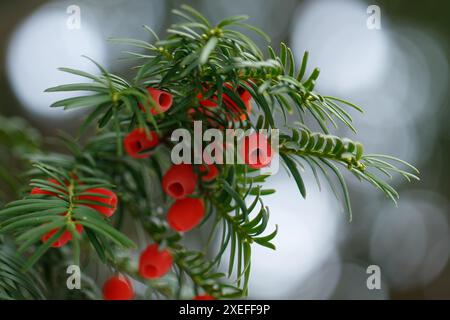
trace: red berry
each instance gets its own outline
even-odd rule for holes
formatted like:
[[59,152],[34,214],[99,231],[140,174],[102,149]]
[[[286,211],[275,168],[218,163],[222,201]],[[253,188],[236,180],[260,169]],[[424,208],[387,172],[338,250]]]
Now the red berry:
[[159,251],[159,244],[152,244],[147,247],[142,253],[139,260],[139,272],[142,277],[148,279],[152,279],[159,278],[163,276],[168,273],[173,263],[173,259],[169,251],[165,250]]
[[201,92],[197,96],[198,99],[201,106],[210,108],[214,108],[218,106],[217,101],[217,97],[218,96],[214,95],[208,99],[204,99],[204,98]]
[[240,107],[229,97],[224,95],[223,100],[228,109],[230,110],[234,120],[239,120],[237,119],[245,120],[247,119],[247,115],[251,112],[251,104],[250,100],[244,101],[243,99],[243,102],[246,107],[246,109],[247,114],[242,111]]
[[199,104],[204,107],[213,108],[217,107],[218,105],[217,103],[218,99],[216,94],[214,94],[207,99],[204,98],[204,95],[208,95],[208,90],[209,90],[208,86],[204,86],[201,92],[197,94],[197,99],[199,100]]
[[[229,96],[224,94],[223,99],[224,103],[234,116],[234,120],[238,120],[239,118],[242,120],[246,120],[246,114],[242,112],[241,107],[236,104]],[[248,115],[251,111],[251,94],[246,90],[242,87],[238,87],[236,91],[242,101],[246,107],[246,111]],[[233,87],[229,84],[225,84],[225,86],[231,90],[233,90]]]
[[252,98],[251,94],[247,90],[240,86],[241,87],[238,87],[237,91],[241,99],[245,104],[249,102]]
[[171,207],[168,212],[167,219],[170,226],[175,230],[181,232],[185,232],[189,231],[198,225],[201,221],[204,216],[205,210],[204,205],[202,200],[197,198],[184,198],[186,199],[177,200]]
[[213,164],[207,164],[199,166],[199,171],[203,174],[201,177],[202,181],[209,182],[213,180],[218,176],[219,172],[219,171],[215,165]]
[[265,135],[258,133],[254,133],[249,136],[245,137],[242,143],[241,150],[241,155],[244,160],[244,162],[254,169],[259,169],[269,165],[272,159],[272,155],[273,151],[270,144],[267,139]]
[[[241,111],[241,109],[227,94],[223,93],[222,98],[223,102],[228,109],[230,109],[231,113],[235,115],[235,120],[239,119],[246,120],[246,114]],[[246,107],[247,114],[251,113],[251,94],[246,90],[242,87],[238,87],[237,92],[236,92]],[[197,95],[200,105],[206,107],[213,108],[218,106],[218,100],[216,95],[214,95],[208,99],[204,99],[202,92]],[[225,84],[226,87],[232,90],[233,88],[231,84]]]
[[[34,187],[33,189],[32,187],[31,194],[34,195],[45,195],[56,196],[58,195],[53,192],[44,190],[38,187]],[[54,179],[47,179],[48,182],[52,182],[51,183],[56,185],[55,187],[60,185],[58,181]]]
[[170,196],[175,199],[181,199],[193,193],[195,190],[198,178],[193,169],[192,165],[188,164],[180,164],[178,165],[173,165],[165,174],[162,179],[162,186],[164,191]]
[[[52,247],[57,248],[64,246],[68,242],[73,239],[72,238],[72,234],[67,229],[58,239],[53,242]],[[59,229],[54,229],[43,236],[42,236],[41,240],[43,243],[47,242],[54,234],[58,232]],[[76,228],[77,232],[81,234],[83,230],[83,226],[78,224],[77,223]]]
[[[99,204],[89,204],[79,203],[82,205],[87,206],[96,210],[107,217],[111,217],[115,212],[117,208],[118,200],[117,195],[113,191],[103,188],[95,188],[89,189],[84,192],[91,194],[97,194],[102,196],[86,195],[80,195],[79,198],[81,200],[86,200],[101,203]],[[108,206],[99,205],[102,204],[106,205]],[[107,197],[100,197],[105,196]]]
[[[64,246],[69,240],[69,239],[66,233],[69,231],[65,231],[58,239],[53,242],[52,247],[57,248]],[[48,241],[59,229],[54,229],[52,230],[43,236],[42,235],[41,241],[44,243]]]
[[110,278],[104,283],[103,288],[103,300],[129,300],[133,299],[134,295],[133,287],[129,279],[121,275],[117,275],[119,276],[114,276]]
[[194,297],[193,300],[215,300],[215,298],[209,295],[198,295]]
[[147,158],[151,155],[148,151],[152,148],[156,147],[158,145],[159,141],[157,133],[152,130],[148,136],[144,129],[140,128],[135,129],[126,136],[124,140],[124,147],[126,151],[131,157],[139,159],[140,158]]
[[[171,107],[173,102],[173,98],[171,94],[165,91],[160,90],[152,88],[147,88],[147,90],[150,95],[158,107],[151,107],[150,111],[153,115],[157,115],[157,114],[166,112]],[[144,111],[147,110],[140,103],[139,105],[140,109]]]

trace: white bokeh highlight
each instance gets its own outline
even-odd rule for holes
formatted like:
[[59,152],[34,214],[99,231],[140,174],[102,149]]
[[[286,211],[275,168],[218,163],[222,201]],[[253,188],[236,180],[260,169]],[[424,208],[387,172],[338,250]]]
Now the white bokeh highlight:
[[355,92],[373,85],[385,71],[389,44],[384,32],[368,29],[366,23],[368,16],[366,12],[367,6],[362,2],[353,0],[341,1],[334,1],[319,0],[315,1],[308,1],[297,8],[294,16],[290,42],[297,60],[301,61],[304,51],[309,50],[309,73],[317,66],[321,69],[319,81],[321,87],[324,92],[337,91]]
[[[312,274],[322,267],[325,261],[336,256],[336,246],[338,242],[339,225],[346,222],[346,217],[341,211],[333,196],[326,188],[320,192],[315,184],[315,180],[306,173],[305,178],[305,184],[309,186],[306,200],[301,197],[294,180],[288,177],[283,169],[278,174],[268,180],[267,185],[277,190],[276,194],[265,197],[264,203],[270,208],[271,214],[267,230],[273,230],[276,224],[280,230],[273,242],[277,247],[276,252],[260,246],[253,246],[252,272],[249,287],[251,297],[256,299],[302,297],[315,296],[319,298],[326,298],[331,292],[339,274],[331,269],[329,273],[330,280],[324,283],[316,281],[314,286],[314,291],[301,293],[300,288],[309,281]],[[334,265],[339,268],[338,258],[334,258]]]
[[50,109],[49,106],[58,99],[66,98],[78,94],[56,93],[44,93],[45,89],[53,86],[80,81],[78,77],[58,71],[59,67],[69,67],[86,71],[92,73],[98,73],[96,67],[89,61],[80,56],[86,55],[101,63],[106,62],[106,52],[105,43],[95,25],[89,23],[82,18],[87,7],[82,7],[81,16],[82,20],[81,29],[69,29],[66,22],[69,17],[66,10],[70,3],[63,1],[42,6],[24,20],[13,34],[7,51],[7,71],[13,90],[21,103],[27,110],[35,115],[43,117],[71,117],[73,113],[65,112],[61,109]]
[[425,191],[419,192],[403,193],[399,208],[395,208],[389,204],[382,206],[374,225],[370,241],[370,258],[382,267],[382,272],[390,282],[391,286],[399,290],[405,290],[425,286],[438,276],[447,263],[450,253],[450,233],[447,216],[445,214],[448,210],[448,204],[434,195],[430,197]]

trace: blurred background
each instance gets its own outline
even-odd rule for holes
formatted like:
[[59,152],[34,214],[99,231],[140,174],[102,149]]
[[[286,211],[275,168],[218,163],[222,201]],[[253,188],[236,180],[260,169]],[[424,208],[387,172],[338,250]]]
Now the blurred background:
[[[83,112],[65,112],[48,108],[60,96],[42,93],[45,88],[78,80],[57,71],[58,67],[64,66],[95,72],[94,66],[80,56],[87,55],[101,63],[110,71],[124,75],[130,72],[128,61],[118,61],[126,48],[108,43],[105,39],[111,36],[147,39],[148,34],[140,27],[146,23],[161,35],[173,21],[169,11],[183,3],[193,6],[214,22],[226,16],[237,14],[249,14],[251,23],[268,32],[276,49],[282,40],[292,47],[298,61],[306,50],[310,52],[309,68],[319,67],[321,72],[316,89],[323,94],[337,96],[356,103],[365,109],[365,115],[354,114],[358,136],[344,130],[337,133],[363,142],[367,152],[386,153],[399,157],[415,165],[421,172],[421,183],[403,184],[399,179],[391,182],[402,194],[397,208],[376,190],[349,177],[348,181],[354,210],[353,222],[349,223],[341,204],[326,187],[320,193],[312,177],[305,176],[309,186],[307,200],[302,200],[298,195],[295,183],[281,172],[271,179],[271,188],[279,189],[277,194],[267,197],[266,203],[271,209],[271,225],[279,225],[279,234],[275,241],[277,252],[258,247],[254,251],[249,298],[274,299],[450,299],[450,260],[449,189],[450,173],[448,163],[450,149],[448,49],[450,1],[439,1],[281,0],[218,0],[214,1],[112,0],[56,1],[0,1],[0,197],[6,198],[9,190],[16,187],[13,181],[7,181],[5,171],[20,167],[20,163],[12,162],[10,153],[20,152],[25,148],[35,148],[40,144],[39,131],[43,137],[51,137],[60,129],[74,132],[83,116]],[[366,284],[370,264],[381,268],[381,289],[369,290]],[[70,16],[77,15],[80,7],[80,29],[65,26]],[[12,133],[18,137],[14,146],[5,137]],[[38,131],[27,129],[27,125],[17,117],[22,117]],[[265,43],[255,38],[262,47]]]

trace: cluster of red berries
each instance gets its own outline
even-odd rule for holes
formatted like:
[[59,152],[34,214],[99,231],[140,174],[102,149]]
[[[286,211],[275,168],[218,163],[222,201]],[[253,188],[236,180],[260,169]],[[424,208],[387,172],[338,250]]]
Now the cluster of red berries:
[[[171,167],[164,175],[162,181],[162,187],[164,192],[175,200],[174,204],[170,208],[167,215],[167,220],[170,226],[175,230],[181,232],[190,231],[200,223],[204,215],[205,210],[203,200],[198,198],[193,198],[189,197],[194,193],[198,180],[198,176],[195,172],[193,166],[189,164],[178,164]],[[206,182],[211,181],[220,173],[214,164],[209,165],[204,165],[199,167],[202,174],[201,179]]]
[[[265,136],[261,134],[256,133],[247,137],[242,145],[241,154],[245,163],[255,169],[259,169],[268,165],[271,161],[273,151]],[[151,155],[152,151],[159,143],[159,137],[155,131],[146,132],[143,128],[136,128],[125,137],[124,142],[125,149],[130,156],[134,158],[147,158]],[[153,99],[156,105],[149,110],[154,115],[168,111],[171,107],[174,99],[170,93],[160,90],[152,88],[147,89],[149,94]],[[240,119],[245,121],[246,115],[227,94],[222,93],[222,101],[232,115],[234,120]],[[205,99],[202,92],[197,95],[200,106],[199,111],[208,115],[208,109],[213,109],[218,107],[218,101],[217,94]],[[236,91],[246,108],[247,115],[251,110],[251,96],[249,92],[242,87],[238,87]],[[212,180],[216,173],[217,168],[209,166],[207,167],[201,167],[201,170],[209,172],[203,178],[204,182]],[[232,90],[231,84],[225,84],[225,87]],[[143,106],[139,105],[140,109],[146,111]],[[254,137],[257,142],[252,144]]]
[[[234,102],[230,96],[225,93],[222,94],[222,99],[223,103],[226,107],[226,111],[228,119],[237,120],[246,120],[248,115],[251,111],[251,94],[246,90],[242,87],[238,87],[236,92],[246,108],[246,112],[242,112],[238,105]],[[203,93],[198,93],[197,97],[201,106],[205,108],[200,108],[200,112],[207,114],[209,114],[208,107],[210,110],[218,107],[218,98],[216,94],[208,99],[204,99]],[[233,90],[232,86],[228,83],[224,86],[231,90]]]
[[[129,300],[133,299],[135,294],[133,286],[131,282],[128,278],[124,276],[119,274],[111,277],[104,282],[103,289],[103,300]],[[198,295],[193,298],[193,300],[215,300],[215,298],[209,295]]]
[[[273,151],[265,135],[259,133],[255,133],[245,138],[242,144],[241,155],[245,163],[255,169],[259,169],[268,165],[271,163]],[[251,113],[251,94],[241,86],[236,90],[241,100],[246,107],[246,113],[241,111],[235,102],[225,93],[222,94],[222,100],[224,104],[233,116],[232,120],[246,120],[247,114]],[[207,108],[214,108],[218,107],[218,101],[217,94],[208,99],[204,99],[203,94],[199,93],[197,97],[201,106],[205,108],[199,111],[209,115]],[[225,87],[232,90],[232,86],[229,84],[225,84]]]
[[[199,224],[204,215],[205,209],[203,201],[198,198],[189,198],[195,191],[198,180],[198,175],[196,174],[192,165],[184,164],[174,165],[164,174],[162,181],[162,187],[165,193],[176,200],[167,213],[167,218],[168,224],[175,230],[181,232],[189,231]],[[146,279],[154,279],[159,278],[167,274],[171,269],[173,262],[173,258],[171,252],[167,249],[160,249],[159,244],[151,244],[140,254],[138,271],[141,276]],[[211,165],[205,169],[202,179],[206,181],[210,181],[216,177],[218,173],[217,167]]]
[[[134,158],[146,158],[150,156],[152,151],[159,143],[158,135],[153,131],[147,132],[141,128],[136,128],[125,137],[124,142],[125,149],[130,156]],[[146,90],[156,104],[149,111],[154,115],[168,111],[171,107],[174,99],[170,93],[150,87]],[[227,108],[227,116],[235,120],[246,120],[246,113],[241,111],[237,105],[227,94],[223,94],[222,99],[224,104]],[[208,99],[204,99],[203,94],[199,93],[197,97],[201,106],[198,110],[202,113],[212,115],[207,109],[211,110],[218,107],[218,100],[217,95],[214,95]],[[240,86],[236,91],[246,108],[247,115],[251,110],[251,96],[249,92]],[[139,106],[142,111],[147,112],[144,106],[140,104]],[[232,88],[230,84],[225,84],[226,87],[231,90]],[[194,112],[193,108],[190,112]]]
[[[125,137],[124,142],[124,147],[126,151],[131,157],[139,159],[148,158],[151,154],[152,150],[159,144],[159,138],[156,132],[152,131],[148,132],[141,128],[136,128]],[[152,88],[148,88],[147,91],[155,103],[155,106],[151,107],[150,111],[153,116],[168,111],[171,107],[174,99],[170,93],[160,90]],[[140,104],[139,107],[142,111],[147,112],[144,106]]]
[[[196,189],[199,177],[191,164],[179,164],[171,166],[162,178],[162,190],[175,201],[167,213],[167,220],[170,227],[179,232],[188,232],[197,226],[203,218],[205,213],[205,208],[203,199],[192,197]],[[155,243],[148,246],[140,255],[138,271],[141,276],[146,279],[155,279],[166,275],[171,269],[173,262],[173,257],[168,249],[160,249],[159,245]],[[153,150],[159,143],[158,135],[153,131],[147,132],[143,129],[137,128],[127,135],[124,141],[125,150],[132,158],[148,158]],[[272,151],[265,136],[256,134],[257,143],[248,143],[254,136],[247,137],[241,151],[244,161],[254,168],[260,168],[270,163]],[[103,289],[104,300],[118,299],[123,300],[133,298],[134,292],[130,280],[120,275],[112,277],[105,282]],[[228,95],[223,94],[222,99],[229,112],[226,116],[231,116],[235,120],[245,120],[247,115],[251,110],[251,96],[248,91],[240,87],[237,91],[246,108],[246,113],[241,110]],[[157,105],[149,110],[154,115],[169,110],[174,100],[169,93],[148,87],[148,91]],[[203,182],[212,182],[218,175],[220,170],[213,164],[206,164],[198,167],[198,171]],[[217,95],[205,100],[201,92],[197,97],[201,106],[200,111],[207,112],[206,108],[218,108]],[[193,300],[214,300],[211,295],[197,295]],[[226,84],[227,89],[232,89],[230,85]],[[140,105],[141,110],[145,111],[144,107]]]
[[129,300],[133,299],[134,295],[134,290],[131,281],[126,277],[122,275],[118,275],[109,278],[103,285],[103,300]]
[[[79,205],[87,206],[107,217],[111,217],[116,210],[118,201],[116,194],[110,190],[103,188],[94,188],[86,190],[82,195],[78,196]],[[52,247],[57,248],[61,247],[68,243],[72,238],[72,234],[66,230],[59,238],[52,243]],[[46,195],[55,197],[59,197],[56,193],[35,187],[31,191],[31,195]],[[42,235],[41,241],[45,243],[60,229],[57,228],[52,230],[43,236]],[[54,179],[48,179],[49,183],[53,184],[55,189],[61,188],[59,182]],[[83,226],[79,224],[76,224],[76,231],[81,234],[83,230]],[[83,203],[84,200],[90,203]],[[65,215],[68,213],[63,213],[61,214]]]
[[[162,277],[169,272],[173,262],[172,254],[166,249],[160,250],[158,244],[151,244],[140,255],[138,271],[141,276],[146,279],[154,279]],[[110,278],[103,284],[103,298],[106,300],[131,300],[134,296],[134,290],[130,280],[121,274]],[[195,300],[213,300],[214,297],[207,295],[199,295],[193,298]]]

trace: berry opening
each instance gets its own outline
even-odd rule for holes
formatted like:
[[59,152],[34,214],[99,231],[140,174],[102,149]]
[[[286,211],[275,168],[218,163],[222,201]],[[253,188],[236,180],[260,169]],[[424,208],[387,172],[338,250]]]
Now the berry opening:
[[182,184],[177,182],[176,182],[169,185],[168,189],[172,196],[176,197],[180,197],[184,195],[184,188]]
[[167,108],[172,102],[172,98],[170,94],[166,93],[161,93],[161,95],[159,97],[158,102],[162,108]]
[[142,150],[142,143],[140,141],[136,141],[135,144],[136,151],[137,150]]

